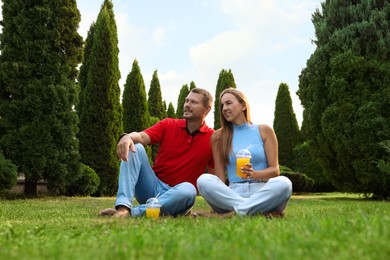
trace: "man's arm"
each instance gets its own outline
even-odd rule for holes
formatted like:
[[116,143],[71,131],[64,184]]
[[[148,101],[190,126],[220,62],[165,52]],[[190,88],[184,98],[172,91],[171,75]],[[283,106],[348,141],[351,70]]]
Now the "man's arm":
[[128,158],[129,148],[132,152],[136,152],[135,148],[135,144],[140,143],[144,145],[147,145],[151,143],[150,137],[144,132],[133,132],[123,136],[119,141],[117,147],[117,154],[120,159],[126,162],[127,162]]

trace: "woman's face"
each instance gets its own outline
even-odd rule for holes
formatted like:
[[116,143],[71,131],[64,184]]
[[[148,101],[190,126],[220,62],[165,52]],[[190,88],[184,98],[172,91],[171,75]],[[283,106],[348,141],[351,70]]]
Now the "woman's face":
[[233,94],[227,93],[221,97],[221,108],[222,114],[227,121],[236,124],[241,124],[245,122],[246,121],[244,111],[246,110],[246,106],[245,105],[240,103],[238,99]]

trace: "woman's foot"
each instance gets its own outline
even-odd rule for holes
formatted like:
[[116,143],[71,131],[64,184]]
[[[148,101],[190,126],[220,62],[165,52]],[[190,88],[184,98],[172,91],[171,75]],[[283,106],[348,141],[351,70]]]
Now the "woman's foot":
[[263,213],[264,216],[271,219],[274,218],[283,218],[284,216],[284,211],[280,211],[276,210],[275,211],[271,211],[266,213]]

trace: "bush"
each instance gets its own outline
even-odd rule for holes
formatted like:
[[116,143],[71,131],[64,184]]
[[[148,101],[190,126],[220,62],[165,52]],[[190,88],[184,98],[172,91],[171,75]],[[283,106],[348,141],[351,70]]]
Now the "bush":
[[380,190],[387,190],[387,192],[385,192],[381,195],[374,193],[373,197],[375,198],[382,199],[390,198],[390,192],[388,188],[389,186],[390,188],[390,140],[386,140],[378,144],[384,149],[385,153],[383,156],[383,159],[378,160],[377,163],[377,167],[378,167],[380,171],[377,177],[379,180]]
[[281,175],[285,176],[291,180],[293,188],[293,192],[309,192],[313,188],[315,181],[311,178],[304,174],[299,172],[294,172],[290,169],[289,168],[284,166],[280,166]]
[[97,191],[100,181],[99,177],[95,171],[90,167],[84,164],[81,164],[79,169],[79,173],[75,176],[78,176],[72,181],[70,183],[67,188],[66,193],[67,196],[87,196],[92,194]]
[[311,190],[313,192],[329,192],[337,190],[334,187],[326,177],[323,170],[318,161],[319,160],[315,158],[310,154],[309,147],[309,142],[305,142],[296,146],[293,151],[294,158],[294,162],[291,168],[298,172],[304,173],[306,175],[310,178],[314,180],[314,185]]
[[12,187],[16,185],[17,177],[17,168],[12,162],[12,161],[5,159],[5,158],[1,153],[0,155],[0,191],[11,189]]

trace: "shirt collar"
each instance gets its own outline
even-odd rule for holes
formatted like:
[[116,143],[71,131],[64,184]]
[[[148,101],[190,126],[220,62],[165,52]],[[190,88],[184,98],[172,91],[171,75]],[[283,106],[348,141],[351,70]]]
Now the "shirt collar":
[[[198,132],[206,133],[208,129],[208,127],[205,122],[206,121],[204,121],[200,128],[200,129],[197,130],[192,133],[192,135],[194,135]],[[189,131],[186,124],[186,120],[184,119],[180,119],[180,124],[178,125],[182,128],[186,129],[187,132],[189,132]]]

